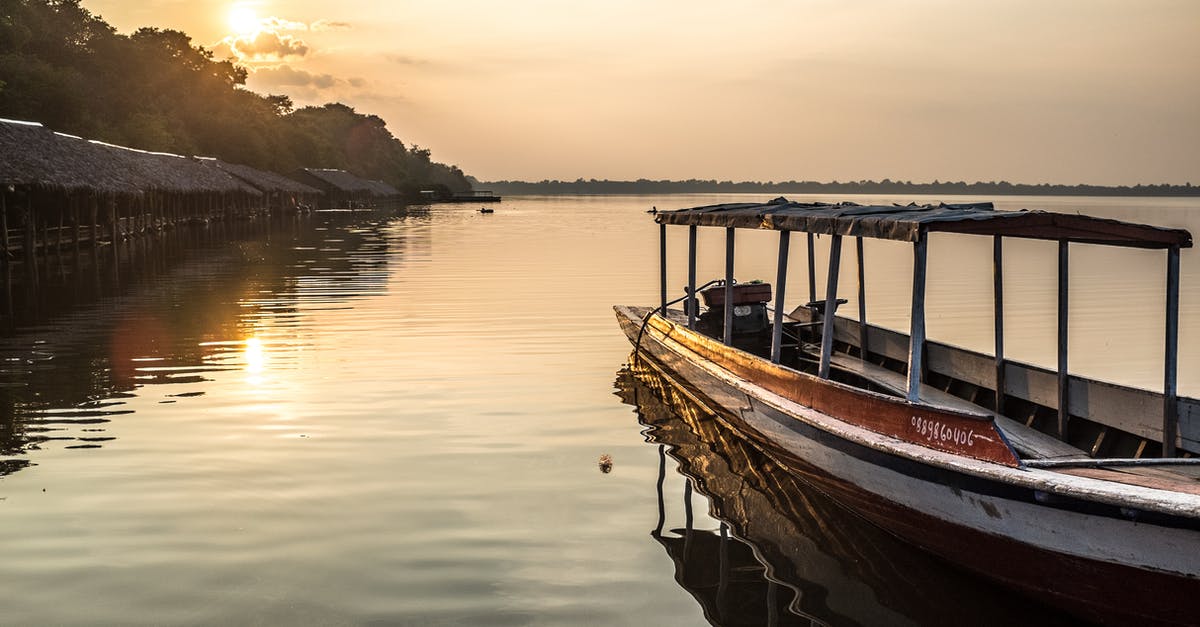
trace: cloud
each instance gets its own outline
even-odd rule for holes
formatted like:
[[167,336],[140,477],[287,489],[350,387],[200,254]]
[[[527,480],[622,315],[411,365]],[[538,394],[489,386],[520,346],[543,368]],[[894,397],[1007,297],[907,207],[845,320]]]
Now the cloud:
[[217,54],[236,57],[240,61],[276,61],[291,57],[303,57],[309,53],[310,47],[306,42],[294,36],[266,30],[261,30],[250,35],[225,37],[213,48]]
[[383,57],[388,61],[399,65],[418,66],[427,66],[433,64],[430,60],[422,58],[399,54],[387,54]]
[[285,59],[289,56],[303,56],[308,54],[308,44],[299,38],[267,30],[260,30],[255,34],[242,37],[236,37],[229,45],[240,58],[258,60]]
[[260,19],[260,29],[274,32],[285,31],[306,31],[310,29],[310,25],[303,22],[293,21],[273,16]]
[[313,87],[319,89],[326,89],[336,86],[341,80],[330,74],[316,74],[301,70],[285,65],[262,68],[255,71],[253,75],[256,83],[272,86],[294,86]]
[[348,30],[352,28],[351,24],[347,22],[334,21],[322,19],[314,22],[308,25],[310,30],[317,31]]
[[322,19],[309,23],[273,16],[269,16],[260,19],[256,30],[251,33],[227,36],[212,46],[215,53],[222,57],[232,57],[241,62],[277,62],[289,58],[304,57],[311,51],[311,47],[307,41],[292,33],[346,30],[352,28],[349,23]]
[[262,66],[252,71],[247,80],[247,86],[258,93],[283,94],[289,96],[298,107],[333,101],[358,102],[372,97],[371,83],[363,78],[343,78],[327,73],[311,72],[284,64]]

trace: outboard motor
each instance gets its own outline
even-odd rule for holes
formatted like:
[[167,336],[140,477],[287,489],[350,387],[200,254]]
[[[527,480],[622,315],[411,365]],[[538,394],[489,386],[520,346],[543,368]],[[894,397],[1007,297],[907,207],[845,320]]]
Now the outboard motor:
[[[759,334],[770,329],[771,325],[767,311],[767,306],[772,296],[771,285],[763,282],[751,282],[732,285],[732,294],[732,330],[734,336],[745,336]],[[700,295],[708,309],[700,314],[698,318],[699,329],[715,337],[722,337],[724,332],[725,304],[725,286],[721,285],[701,291]]]

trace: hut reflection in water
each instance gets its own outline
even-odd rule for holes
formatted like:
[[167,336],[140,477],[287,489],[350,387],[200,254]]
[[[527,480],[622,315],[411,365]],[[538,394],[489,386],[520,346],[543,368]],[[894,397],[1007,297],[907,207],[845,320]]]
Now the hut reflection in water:
[[[788,473],[733,431],[704,402],[647,363],[640,362],[619,371],[616,386],[622,401],[635,407],[648,441],[659,445],[658,520],[650,535],[665,548],[674,565],[676,582],[698,601],[708,622],[715,625],[1073,625],[1078,623],[1055,610],[1008,592],[907,545],[861,519]],[[664,492],[668,455],[684,477],[682,526],[668,520],[670,496]],[[692,487],[708,500],[711,516],[721,522],[716,530],[696,529],[692,506]]]
[[[302,301],[332,308],[363,295],[378,293],[387,282],[392,260],[406,240],[386,235],[394,214],[383,212],[373,214],[292,214],[252,221],[222,221],[167,230],[105,246],[50,253],[28,272],[12,272],[13,263],[0,264],[5,276],[4,310],[0,312],[0,477],[39,463],[39,448],[98,448],[119,437],[120,417],[133,412],[127,399],[143,395],[166,395],[165,403],[205,394],[203,386],[221,371],[251,368],[256,338],[247,336],[259,316],[283,325],[300,323]],[[179,392],[165,393],[154,389],[179,388]]]

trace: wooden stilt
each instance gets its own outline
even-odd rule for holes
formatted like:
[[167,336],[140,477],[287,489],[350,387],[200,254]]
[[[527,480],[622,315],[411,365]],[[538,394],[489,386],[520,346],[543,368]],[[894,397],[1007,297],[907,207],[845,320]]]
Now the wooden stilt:
[[3,263],[8,264],[10,257],[10,249],[8,225],[7,196],[6,191],[0,190],[0,229],[3,233],[2,241],[0,241],[0,251],[3,255]]
[[84,198],[76,196],[72,204],[72,231],[73,249],[78,252],[81,236],[80,211],[80,207],[83,202]]
[[[55,240],[56,254],[62,251],[64,225],[65,225],[65,209],[62,203],[58,203],[58,227]],[[64,201],[69,203],[69,198]]]
[[100,200],[97,196],[93,195],[90,199],[89,205],[90,209],[90,230],[91,244],[93,248],[99,246],[99,226],[98,222],[99,204]]

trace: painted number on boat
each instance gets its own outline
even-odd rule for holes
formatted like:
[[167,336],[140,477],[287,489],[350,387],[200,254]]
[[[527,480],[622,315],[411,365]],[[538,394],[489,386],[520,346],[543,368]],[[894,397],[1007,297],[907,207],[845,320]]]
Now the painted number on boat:
[[968,447],[973,446],[976,433],[973,429],[967,429],[947,424],[941,421],[928,419],[917,416],[912,416],[910,423],[920,435],[932,442],[945,443]]

